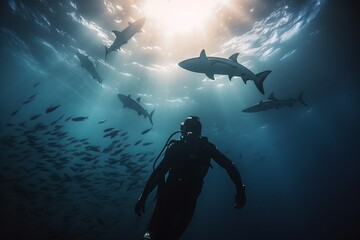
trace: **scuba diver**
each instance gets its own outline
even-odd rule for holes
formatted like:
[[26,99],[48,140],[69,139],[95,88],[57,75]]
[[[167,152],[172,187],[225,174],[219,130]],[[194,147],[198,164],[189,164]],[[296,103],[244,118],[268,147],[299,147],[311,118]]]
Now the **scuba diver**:
[[[235,165],[222,153],[218,150],[214,144],[210,143],[206,137],[201,137],[201,125],[199,117],[191,116],[181,123],[181,135],[180,140],[171,140],[170,144],[166,144],[167,148],[164,156],[158,167],[156,167],[146,183],[145,187],[135,206],[135,213],[139,216],[145,212],[145,202],[149,194],[158,186],[156,204],[151,218],[144,235],[142,239],[155,240],[176,240],[183,234],[191,220],[196,207],[197,200],[202,188],[203,180],[211,166],[211,159],[225,169],[236,187],[237,192],[235,196],[235,201],[234,208],[239,209],[243,207],[246,201],[245,188],[242,182],[240,174]],[[166,180],[164,176],[168,173]]]

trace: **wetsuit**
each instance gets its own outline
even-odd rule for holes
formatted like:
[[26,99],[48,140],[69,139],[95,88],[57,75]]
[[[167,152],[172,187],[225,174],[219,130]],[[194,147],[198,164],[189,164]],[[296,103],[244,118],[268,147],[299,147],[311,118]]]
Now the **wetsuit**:
[[[149,193],[158,185],[158,195],[156,205],[151,219],[147,228],[147,232],[150,233],[152,240],[176,240],[181,236],[187,227],[193,215],[196,205],[197,200],[202,188],[203,180],[207,173],[212,159],[227,171],[239,192],[244,192],[243,186],[239,172],[233,163],[212,144],[204,137],[192,137],[175,141],[170,144],[166,151],[163,159],[159,165],[154,171],[150,177],[141,196],[146,199]],[[169,173],[165,182],[164,178],[166,173]]]

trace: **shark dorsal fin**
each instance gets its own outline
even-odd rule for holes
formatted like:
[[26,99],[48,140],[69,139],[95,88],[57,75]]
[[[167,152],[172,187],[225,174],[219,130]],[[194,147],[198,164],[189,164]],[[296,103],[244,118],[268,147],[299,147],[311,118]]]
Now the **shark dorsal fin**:
[[139,97],[135,100],[139,103],[140,103],[141,97]]
[[128,98],[131,98],[130,94],[128,94]]
[[274,92],[273,92],[269,95],[268,100],[276,100],[275,95],[274,97]]
[[205,50],[203,49],[200,54],[200,58],[207,58]]
[[230,61],[231,59],[232,61],[237,63],[237,60],[239,53],[235,53],[233,54],[229,57]]
[[112,32],[117,36],[122,32],[114,30]]

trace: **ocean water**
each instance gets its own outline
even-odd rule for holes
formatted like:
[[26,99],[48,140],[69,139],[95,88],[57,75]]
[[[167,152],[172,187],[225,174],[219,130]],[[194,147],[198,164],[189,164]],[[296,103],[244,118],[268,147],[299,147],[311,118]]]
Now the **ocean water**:
[[[350,1],[311,0],[295,1],[282,0],[262,1],[237,0],[219,1],[153,1],[150,5],[144,1],[100,1],[96,0],[26,1],[7,0],[0,3],[0,29],[0,238],[6,239],[140,239],[150,217],[154,203],[152,194],[147,201],[145,214],[139,218],[134,212],[134,206],[151,172],[154,161],[171,133],[178,130],[182,121],[189,115],[199,116],[203,126],[202,133],[233,161],[240,171],[246,189],[247,203],[241,211],[233,208],[235,189],[225,171],[214,163],[206,178],[194,217],[182,239],[360,239],[360,217],[360,138],[359,25],[355,4]],[[208,56],[227,58],[234,53],[239,53],[238,61],[255,73],[272,70],[264,82],[265,95],[259,93],[252,80],[245,84],[241,78],[216,75],[214,82],[204,74],[187,71],[178,66],[179,61],[199,56],[203,48]],[[115,39],[112,30],[120,31],[141,17],[146,17],[146,24],[118,51],[110,52],[105,60],[105,46],[109,47]],[[296,99],[301,91],[307,107],[300,103],[260,112],[247,113],[242,110],[267,99],[272,91],[278,99]],[[152,122],[128,108],[124,108],[116,94],[130,95],[133,99],[140,98],[140,105],[150,113],[155,109]],[[77,56],[78,52],[88,56],[103,81],[100,85],[81,64]],[[160,18],[166,12],[166,21]],[[54,105],[59,107],[47,113]]]

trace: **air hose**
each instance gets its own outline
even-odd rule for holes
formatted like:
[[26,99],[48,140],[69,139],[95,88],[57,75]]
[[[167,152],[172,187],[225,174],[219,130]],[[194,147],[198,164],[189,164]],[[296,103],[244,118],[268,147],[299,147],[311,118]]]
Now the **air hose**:
[[181,132],[183,131],[178,130],[180,131],[176,131],[170,135],[161,151],[157,157],[156,158],[153,164],[153,171],[155,168],[156,163],[162,154],[165,149],[168,145],[172,137],[176,134]]

